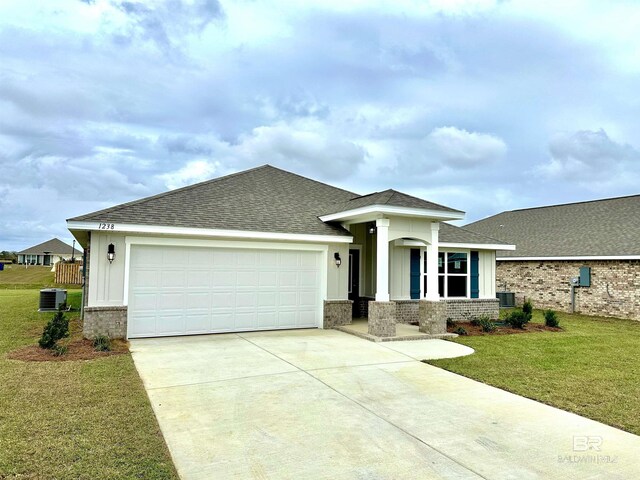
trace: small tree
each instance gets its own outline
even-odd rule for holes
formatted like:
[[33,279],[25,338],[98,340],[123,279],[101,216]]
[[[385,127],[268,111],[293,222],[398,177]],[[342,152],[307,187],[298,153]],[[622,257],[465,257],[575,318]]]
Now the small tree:
[[513,328],[524,329],[524,327],[530,320],[531,316],[530,312],[528,315],[524,310],[519,309],[515,309],[505,318],[505,322],[512,326]]
[[559,320],[558,320],[556,312],[553,310],[549,309],[544,311],[545,325],[549,327],[559,327]]
[[64,314],[62,308],[60,308],[44,328],[42,335],[39,341],[40,348],[53,349],[56,345],[57,341],[61,339],[69,336],[69,321]]
[[523,304],[522,310],[526,316],[528,320],[528,321],[532,319],[533,307],[533,306],[530,300],[526,300]]

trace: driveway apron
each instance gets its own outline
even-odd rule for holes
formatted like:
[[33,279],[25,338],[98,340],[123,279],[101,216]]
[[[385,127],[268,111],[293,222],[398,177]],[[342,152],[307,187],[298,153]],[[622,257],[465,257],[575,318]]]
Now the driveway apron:
[[452,342],[425,340],[377,344],[334,330],[300,330],[131,340],[132,354],[177,469],[182,479],[542,479],[623,479],[638,478],[640,437],[509,393],[420,362],[424,358],[437,358],[470,354],[472,350]]

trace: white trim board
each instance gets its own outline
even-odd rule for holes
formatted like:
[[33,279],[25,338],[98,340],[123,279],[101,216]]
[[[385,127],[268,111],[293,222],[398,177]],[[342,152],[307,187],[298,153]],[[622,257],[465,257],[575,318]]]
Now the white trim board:
[[627,256],[569,256],[547,257],[496,257],[496,261],[578,261],[601,260],[640,260],[640,255],[629,255]]
[[68,230],[95,231],[109,233],[121,232],[128,233],[185,236],[215,237],[263,240],[274,240],[308,242],[337,243],[350,243],[354,240],[352,236],[329,235],[301,234],[270,232],[260,232],[233,230],[196,228],[188,227],[175,227],[107,222],[114,228],[104,229],[99,226],[105,222],[83,222],[67,221]]
[[376,219],[378,214],[384,214],[400,216],[427,218],[442,220],[457,220],[464,219],[464,212],[454,212],[424,209],[419,208],[401,207],[385,205],[372,205],[326,215],[318,217],[324,222],[335,221],[340,220],[345,221],[358,219],[360,221],[364,219],[358,217],[370,218],[370,220]]
[[496,244],[485,244],[463,243],[441,242],[439,244],[440,247],[455,248],[460,248],[478,250],[493,250],[516,251],[516,245]]

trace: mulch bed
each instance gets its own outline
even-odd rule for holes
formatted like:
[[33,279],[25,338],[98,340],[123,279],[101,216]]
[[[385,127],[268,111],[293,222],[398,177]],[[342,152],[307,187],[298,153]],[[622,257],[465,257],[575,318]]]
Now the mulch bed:
[[61,341],[60,344],[67,346],[67,352],[59,356],[54,355],[54,351],[40,348],[38,345],[31,345],[17,349],[8,353],[7,358],[15,360],[39,362],[48,361],[64,361],[87,360],[129,353],[127,341],[121,340],[111,340],[111,351],[95,351],[92,340],[82,339],[72,339],[68,341]]
[[559,327],[547,327],[546,325],[538,323],[528,323],[523,329],[513,328],[509,326],[497,326],[495,330],[491,332],[484,332],[481,326],[477,326],[473,325],[469,322],[456,322],[455,326],[446,328],[449,333],[455,333],[456,330],[461,327],[465,329],[468,336],[496,335],[520,334],[524,333],[548,331],[555,332],[560,332],[564,330]]

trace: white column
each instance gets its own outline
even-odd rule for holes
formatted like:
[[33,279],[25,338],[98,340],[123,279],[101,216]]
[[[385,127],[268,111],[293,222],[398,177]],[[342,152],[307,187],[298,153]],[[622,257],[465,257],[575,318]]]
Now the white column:
[[376,290],[375,301],[387,302],[390,299],[389,292],[389,235],[388,231],[390,222],[389,219],[376,219],[377,252],[376,277]]
[[427,292],[425,296],[426,299],[434,301],[439,301],[438,286],[438,261],[439,239],[439,223],[434,221],[431,225],[431,243],[427,247]]

